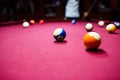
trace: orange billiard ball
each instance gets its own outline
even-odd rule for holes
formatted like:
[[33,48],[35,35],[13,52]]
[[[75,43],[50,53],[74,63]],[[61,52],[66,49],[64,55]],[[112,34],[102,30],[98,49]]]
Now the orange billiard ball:
[[84,35],[83,40],[83,42],[87,49],[96,49],[100,46],[101,42],[101,36],[96,32],[88,32],[88,33]]
[[44,20],[42,18],[39,22],[40,24],[44,24]]
[[31,19],[33,20],[30,20],[30,24],[35,24],[35,20]]

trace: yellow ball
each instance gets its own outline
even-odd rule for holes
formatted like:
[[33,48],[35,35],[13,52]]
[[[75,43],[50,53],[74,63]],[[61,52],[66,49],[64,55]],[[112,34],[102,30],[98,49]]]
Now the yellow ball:
[[96,32],[88,32],[88,33],[84,35],[83,40],[83,42],[87,49],[96,49],[100,46],[101,42],[101,36]]
[[112,33],[114,33],[116,30],[116,26],[113,24],[108,24],[106,27],[107,32]]

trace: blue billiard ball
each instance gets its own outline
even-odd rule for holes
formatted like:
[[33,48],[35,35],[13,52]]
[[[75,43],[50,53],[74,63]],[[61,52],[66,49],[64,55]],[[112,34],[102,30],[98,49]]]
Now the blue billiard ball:
[[113,22],[113,24],[117,27],[115,28],[120,28],[120,22],[116,21]]
[[54,30],[53,35],[56,41],[63,41],[65,39],[66,35],[66,31],[62,28],[58,28]]
[[72,24],[76,24],[76,20],[74,18],[71,22]]

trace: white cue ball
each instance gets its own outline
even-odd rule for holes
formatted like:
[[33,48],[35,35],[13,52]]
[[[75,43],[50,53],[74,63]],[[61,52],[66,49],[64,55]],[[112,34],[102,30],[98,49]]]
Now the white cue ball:
[[105,22],[103,21],[99,21],[98,24],[100,26],[104,26],[105,24]]
[[27,21],[23,22],[22,26],[23,24],[23,28],[24,26],[25,28],[30,26],[29,22],[25,22]]
[[93,27],[93,24],[92,23],[88,23],[85,25],[85,29],[88,31],[92,31]]

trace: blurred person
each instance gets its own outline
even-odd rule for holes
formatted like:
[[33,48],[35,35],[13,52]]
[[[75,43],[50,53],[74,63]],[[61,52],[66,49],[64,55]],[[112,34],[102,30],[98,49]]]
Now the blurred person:
[[68,18],[79,18],[80,16],[79,7],[80,5],[79,4],[80,0],[67,0],[67,2],[65,6],[65,17]]

